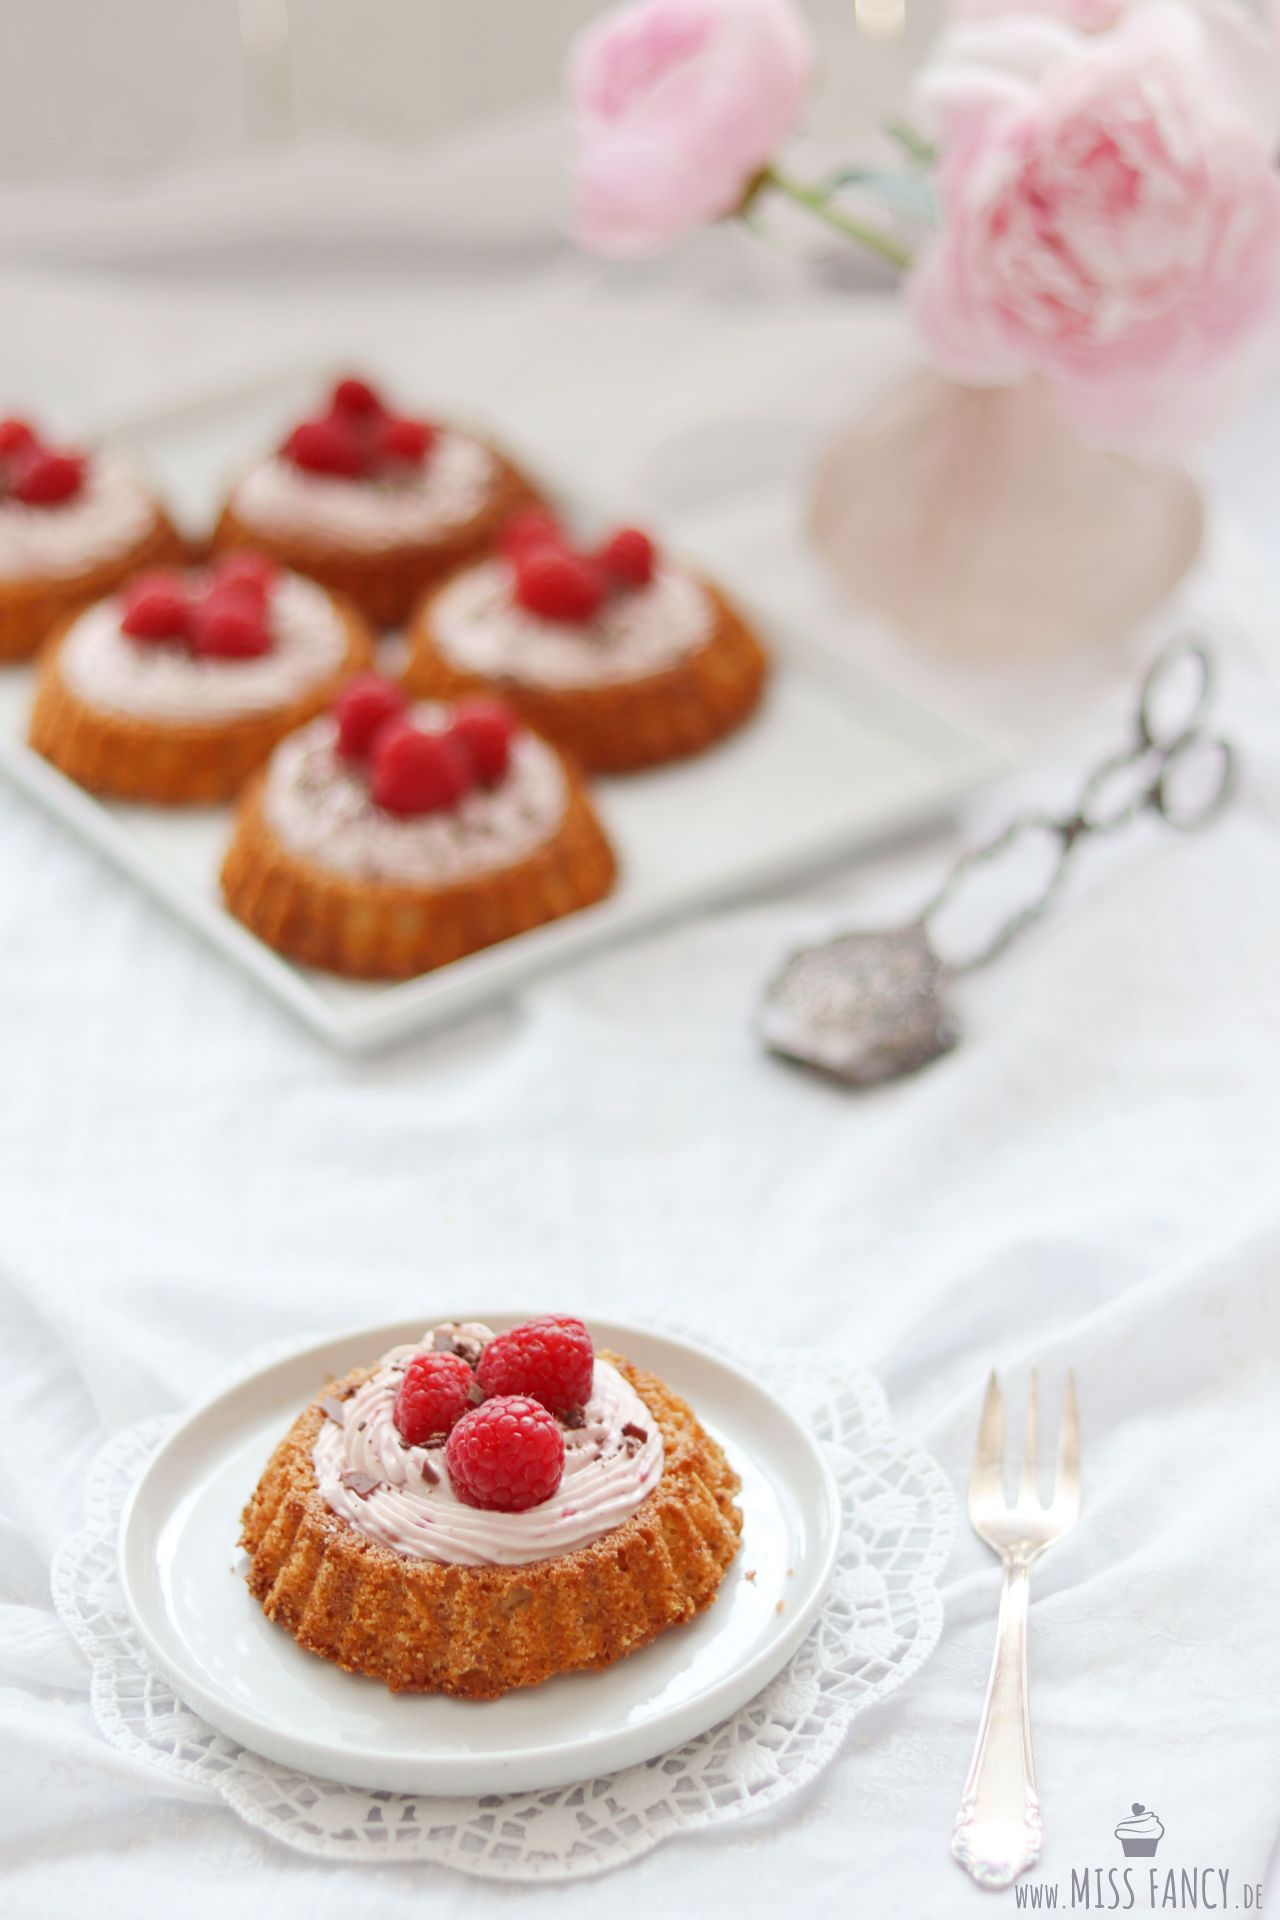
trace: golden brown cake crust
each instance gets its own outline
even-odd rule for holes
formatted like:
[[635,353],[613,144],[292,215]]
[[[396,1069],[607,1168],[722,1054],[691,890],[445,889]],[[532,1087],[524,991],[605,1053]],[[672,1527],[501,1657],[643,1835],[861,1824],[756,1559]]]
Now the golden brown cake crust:
[[373,644],[367,627],[351,606],[334,600],[346,634],[341,665],[299,699],[267,711],[207,723],[155,721],[92,707],[70,691],[60,675],[59,658],[62,641],[75,616],[66,621],[41,658],[30,724],[29,743],[81,786],[108,797],[167,806],[218,804],[232,799],[283,737],[328,708],[341,685],[352,674],[372,664]]
[[507,519],[518,509],[542,502],[536,487],[507,457],[490,447],[498,464],[492,493],[479,513],[444,539],[362,553],[339,547],[328,541],[268,535],[241,522],[229,502],[223,509],[212,537],[215,552],[247,545],[267,554],[289,569],[306,575],[355,604],[375,627],[402,626],[420,597],[464,565],[489,550]]
[[288,851],[267,822],[262,804],[265,772],[246,789],[221,874],[223,893],[230,910],[263,941],[296,962],[355,978],[394,979],[415,976],[597,902],[610,892],[617,872],[614,853],[574,768],[562,761],[569,789],[565,813],[555,833],[514,865],[477,873],[472,879],[437,888],[372,881],[335,871]]
[[[250,1557],[247,1583],[268,1617],[287,1629],[300,1646],[354,1672],[381,1680],[394,1691],[440,1692],[484,1700],[565,1672],[606,1667],[710,1606],[739,1545],[738,1478],[686,1403],[656,1377],[607,1352],[603,1354],[633,1386],[662,1432],[665,1454],[660,1482],[632,1517],[588,1546],[546,1561],[516,1567],[443,1565],[407,1558],[361,1535],[327,1506],[318,1490],[312,1460],[315,1439],[325,1415],[319,1399],[306,1407],[275,1451],[244,1513],[241,1544]],[[374,1371],[360,1368],[325,1392],[345,1398]]]
[[432,626],[434,592],[422,602],[409,629],[410,657],[404,675],[405,685],[418,697],[454,699],[480,691],[496,692],[518,710],[533,728],[569,751],[588,772],[617,774],[638,771],[701,752],[745,723],[760,702],[768,672],[767,655],[754,634],[720,590],[704,582],[716,611],[716,624],[709,638],[697,649],[664,670],[630,681],[571,688],[542,687],[508,678],[489,681],[456,668],[437,645]]
[[183,565],[187,556],[183,542],[159,506],[147,535],[124,551],[72,577],[38,577],[0,581],[0,663],[13,663],[33,657],[47,637],[76,613],[97,600],[106,597],[135,572],[156,566]]

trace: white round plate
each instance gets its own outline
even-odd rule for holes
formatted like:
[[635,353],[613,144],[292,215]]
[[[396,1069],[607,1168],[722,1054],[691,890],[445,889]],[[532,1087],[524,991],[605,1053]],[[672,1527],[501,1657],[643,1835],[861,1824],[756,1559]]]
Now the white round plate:
[[[331,1379],[421,1335],[430,1317],[348,1332],[270,1365],[203,1404],[180,1425],[150,1463],[121,1516],[120,1577],[125,1601],[147,1653],[185,1702],[221,1732],[271,1760],[354,1786],[398,1792],[470,1795],[554,1787],[611,1773],[673,1749],[734,1713],[772,1679],[799,1646],[824,1599],[839,1543],[839,1497],[832,1474],[815,1440],[764,1387],[724,1360],[665,1335],[593,1318],[593,1337],[661,1377],[690,1402],[742,1477],[743,1542],[710,1609],[603,1672],[566,1675],[483,1704],[430,1695],[397,1694],[305,1652],[264,1616],[246,1587],[238,1543],[240,1515],[275,1445],[302,1406]],[[497,1328],[518,1324],[518,1314],[467,1314]]]

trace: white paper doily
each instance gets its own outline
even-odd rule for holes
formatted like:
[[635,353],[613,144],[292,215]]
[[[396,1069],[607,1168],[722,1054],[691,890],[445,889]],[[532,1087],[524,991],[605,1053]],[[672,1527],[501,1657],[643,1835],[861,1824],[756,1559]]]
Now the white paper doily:
[[937,1644],[943,1618],[937,1581],[952,1548],[955,1504],[938,1465],[894,1431],[884,1395],[871,1375],[800,1353],[778,1354],[760,1376],[807,1421],[827,1449],[841,1492],[844,1526],[836,1574],[819,1618],[799,1652],[767,1688],[729,1721],[655,1761],[600,1779],[554,1790],[467,1800],[391,1794],[346,1788],[267,1761],[222,1735],[187,1708],[146,1660],[123,1605],[116,1572],[117,1528],[126,1497],[168,1429],[168,1421],[147,1420],[112,1437],[89,1471],[85,1524],[55,1555],[50,1580],[58,1613],[93,1666],[91,1705],[107,1740],[232,1807],[251,1825],[308,1854],[363,1863],[432,1861],[484,1878],[548,1882],[590,1876],[641,1855],[668,1837],[765,1811],[803,1788],[835,1755],[853,1719],[911,1678]]

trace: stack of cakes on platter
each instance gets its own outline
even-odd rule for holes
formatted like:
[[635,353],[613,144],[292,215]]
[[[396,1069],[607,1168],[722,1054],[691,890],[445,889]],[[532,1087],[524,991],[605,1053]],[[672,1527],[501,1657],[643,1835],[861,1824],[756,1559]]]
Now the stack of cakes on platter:
[[[232,485],[208,546],[187,554],[165,511],[125,460],[52,446],[20,419],[0,420],[0,660],[39,655],[29,742],[69,778],[107,798],[166,806],[239,803],[220,878],[230,912],[286,958],[356,978],[398,980],[433,968],[601,901],[614,885],[617,862],[582,775],[646,770],[703,751],[744,725],[759,703],[768,673],[765,651],[726,596],[632,526],[589,544],[576,539],[504,453],[475,433],[393,407],[371,382],[351,374]],[[377,628],[408,622],[401,678],[376,673]]]

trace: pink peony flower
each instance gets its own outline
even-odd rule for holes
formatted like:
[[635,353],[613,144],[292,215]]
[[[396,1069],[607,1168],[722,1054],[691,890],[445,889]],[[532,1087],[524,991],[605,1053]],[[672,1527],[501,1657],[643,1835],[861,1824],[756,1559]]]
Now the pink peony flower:
[[1090,39],[1056,21],[1015,14],[951,30],[918,88],[921,117],[943,142],[941,234],[928,245],[911,280],[913,313],[927,352],[942,372],[972,384],[1003,384],[1040,374],[1079,428],[1099,439],[1176,441],[1207,426],[1243,361],[1280,319],[1280,181],[1272,163],[1280,89],[1277,44],[1231,8],[1187,8],[1159,0],[1126,16],[1112,32]]
[[576,136],[575,191],[577,237],[602,254],[639,256],[667,249],[697,227],[731,213],[800,115],[813,72],[813,54],[808,32],[790,0],[634,0],[603,15],[580,36],[571,58],[570,85]]

